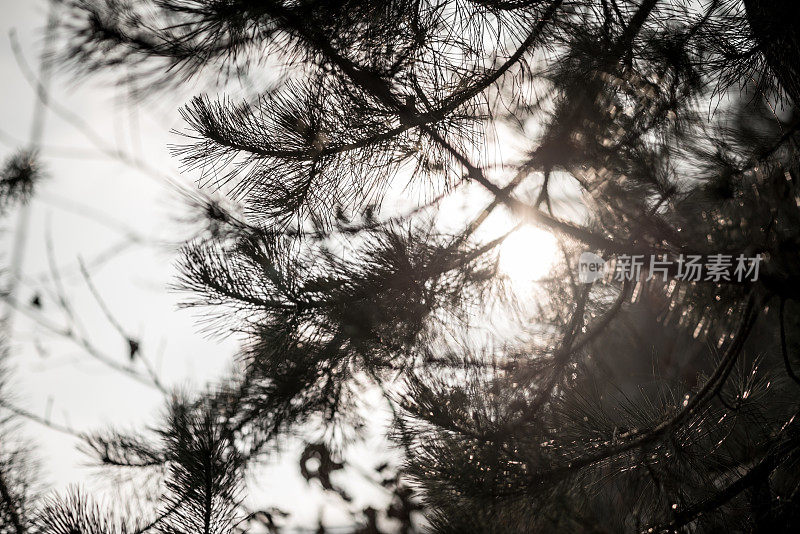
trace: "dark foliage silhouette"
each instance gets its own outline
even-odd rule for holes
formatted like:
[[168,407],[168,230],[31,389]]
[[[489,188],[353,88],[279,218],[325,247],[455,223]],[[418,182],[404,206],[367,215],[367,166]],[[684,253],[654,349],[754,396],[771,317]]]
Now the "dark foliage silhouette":
[[[165,492],[147,521],[116,517],[79,492],[46,505],[30,520],[23,491],[3,492],[5,520],[20,532],[235,532],[257,524],[274,531],[276,511],[249,512],[240,507],[246,469],[290,434],[310,437],[301,465],[305,477],[348,499],[330,475],[344,466],[333,452],[347,447],[364,432],[365,391],[382,391],[394,414],[388,434],[404,457],[398,472],[381,479],[394,498],[388,510],[365,509],[363,532],[379,532],[378,517],[394,519],[403,533],[422,527],[412,519],[421,509],[432,532],[792,532],[800,528],[798,302],[800,296],[799,41],[794,2],[613,0],[441,1],[69,0],[64,64],[81,75],[123,67],[149,81],[144,99],[197,78],[217,83],[221,94],[199,94],[180,110],[186,124],[171,150],[203,188],[224,191],[242,212],[199,203],[210,228],[182,250],[177,284],[210,331],[246,335],[237,372],[199,397],[173,399],[156,436],[105,433],[85,438],[102,464],[162,470]],[[578,283],[575,259],[584,250],[609,258],[631,255],[762,256],[758,280],[662,280],[658,277]],[[564,259],[546,280],[535,313],[520,305],[497,266],[498,247],[523,223],[539,226],[558,236]],[[37,173],[20,155],[4,171],[1,194],[24,199]],[[254,98],[239,100],[224,93],[226,83],[264,72],[271,74]],[[480,331],[500,307],[519,336],[485,344]],[[470,189],[471,215],[455,221],[442,204]],[[487,238],[485,223],[497,210],[510,213],[515,225]],[[398,213],[388,201],[398,190],[422,200],[415,209]],[[21,468],[3,459],[0,482]]]

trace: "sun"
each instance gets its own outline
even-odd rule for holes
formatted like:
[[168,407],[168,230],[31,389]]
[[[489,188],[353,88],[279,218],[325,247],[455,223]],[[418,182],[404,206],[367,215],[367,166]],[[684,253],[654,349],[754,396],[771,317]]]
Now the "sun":
[[499,256],[499,270],[515,284],[528,284],[549,276],[558,259],[560,252],[557,239],[550,233],[538,228],[526,225],[518,229],[505,240],[500,247]]

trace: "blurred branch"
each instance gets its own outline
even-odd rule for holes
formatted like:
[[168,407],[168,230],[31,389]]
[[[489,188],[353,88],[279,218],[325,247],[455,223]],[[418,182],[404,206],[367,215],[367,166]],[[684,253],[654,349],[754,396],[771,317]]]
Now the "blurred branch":
[[[46,94],[49,83],[52,66],[49,59],[55,39],[55,34],[59,19],[58,14],[58,2],[52,0],[48,1],[48,15],[43,48],[41,52],[39,63],[39,74],[34,89],[38,98],[34,106],[32,122],[28,147],[34,154],[40,147],[44,131],[44,122],[46,113]],[[21,206],[18,215],[10,258],[10,268],[11,276],[6,289],[7,294],[13,297],[24,261],[30,215],[30,208],[27,203]],[[7,309],[4,318],[5,328],[9,336],[13,335],[13,309]]]
[[77,202],[68,198],[53,194],[47,193],[38,193],[35,199],[44,202],[58,209],[83,217],[120,233],[131,241],[136,244],[144,244],[154,241],[140,234],[137,230],[108,214],[89,205]]
[[[177,181],[163,173],[139,157],[131,154],[119,148],[108,145],[102,136],[95,131],[82,117],[54,99],[45,88],[36,93],[41,103],[74,127],[103,154],[108,158],[113,159],[138,170],[152,179],[166,184],[179,191],[183,190],[184,186]],[[41,87],[41,83],[30,67],[24,56],[15,33],[11,32],[10,37],[11,45],[17,65],[28,83],[34,88]]]
[[108,367],[125,375],[147,386],[159,389],[153,382],[152,379],[139,373],[131,367],[119,363],[105,354],[99,349],[89,342],[86,338],[76,334],[74,330],[70,328],[63,328],[55,324],[38,312],[33,310],[29,306],[22,305],[8,295],[0,295],[0,300],[2,300],[8,305],[27,316],[37,324],[51,333],[71,342],[82,349],[89,355]]
[[47,418],[39,416],[31,412],[18,407],[0,398],[0,407],[4,408],[16,415],[27,419],[51,429],[80,439],[84,439],[84,436],[70,427],[54,423]]
[[17,510],[18,504],[12,496],[8,487],[4,479],[4,473],[0,470],[0,498],[5,504],[4,508],[6,509],[11,521],[13,529],[15,530],[17,534],[25,534],[25,528],[23,527],[21,518],[20,518]]
[[129,348],[129,356],[132,361],[137,358],[141,360],[145,366],[147,372],[153,383],[163,394],[169,393],[160,380],[155,370],[147,357],[142,353],[139,341],[129,334],[126,331],[112,313],[103,299],[92,281],[89,273],[82,260],[79,260],[80,267],[85,281],[96,301],[109,322],[128,344]]
[[[99,152],[95,149],[88,149],[80,147],[59,146],[40,144],[38,151],[51,157],[55,157],[69,159],[107,159],[107,156]],[[0,142],[10,148],[16,149],[27,144],[25,142],[0,128]]]

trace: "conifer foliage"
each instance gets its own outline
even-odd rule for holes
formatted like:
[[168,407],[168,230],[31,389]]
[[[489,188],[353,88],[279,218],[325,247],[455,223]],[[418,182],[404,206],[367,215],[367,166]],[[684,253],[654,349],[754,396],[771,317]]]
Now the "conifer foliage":
[[[342,466],[329,453],[357,439],[364,426],[365,391],[382,391],[395,414],[388,434],[404,455],[399,477],[388,484],[396,500],[384,515],[398,519],[406,532],[423,526],[410,520],[420,506],[432,532],[792,532],[800,528],[800,361],[799,357],[800,229],[798,37],[795,2],[712,0],[386,0],[378,2],[339,0],[69,0],[64,62],[82,75],[122,67],[148,80],[156,93],[195,79],[215,80],[224,89],[194,97],[180,112],[187,123],[172,151],[204,189],[223,190],[242,211],[204,210],[215,228],[183,248],[178,285],[214,332],[246,335],[239,372],[198,398],[173,400],[155,437],[115,433],[85,438],[102,464],[163,469],[164,490],[158,510],[145,522],[115,518],[80,493],[48,503],[31,523],[22,523],[19,503],[0,509],[18,532],[110,532],[221,533],[245,529],[254,517],[240,507],[246,469],[287,434],[324,435],[324,445],[314,445],[329,491],[342,492],[330,482],[330,471]],[[761,255],[758,280],[659,280],[659,276],[580,283],[575,258],[584,250],[604,256]],[[487,237],[486,222],[495,211],[558,235],[564,258],[542,286],[534,314],[511,295],[497,262],[498,249],[518,225]],[[486,313],[502,306],[520,334],[485,344]],[[273,74],[253,98],[238,100],[224,91],[226,83]],[[411,211],[393,212],[388,198],[402,189],[420,193],[421,205]],[[441,206],[467,189],[471,215],[455,223]],[[11,195],[33,168],[12,160],[2,182]],[[378,532],[377,510],[369,511],[364,532]]]

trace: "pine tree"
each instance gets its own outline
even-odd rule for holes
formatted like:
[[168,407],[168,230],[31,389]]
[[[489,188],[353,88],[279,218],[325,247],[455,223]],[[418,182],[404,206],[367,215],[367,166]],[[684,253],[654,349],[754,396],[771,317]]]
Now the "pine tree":
[[[7,364],[8,349],[4,333],[0,338],[0,410],[4,410],[0,415],[0,533],[23,534],[29,532],[33,524],[34,506],[39,488],[36,475],[37,469],[36,459],[31,451],[32,447],[22,436],[18,419],[15,413],[6,413],[14,393],[11,389],[10,382],[11,371]],[[33,194],[36,186],[43,176],[43,171],[34,154],[28,151],[20,151],[7,158],[0,172],[0,216],[4,216],[13,208],[28,201]]]
[[[12,417],[4,416],[0,421],[0,471],[0,528],[0,532],[18,534],[28,532],[32,519],[32,507],[35,500],[35,461],[28,446],[18,435],[20,431],[18,422]],[[7,379],[7,370],[0,367],[0,407],[4,407],[10,395]],[[5,353],[0,363],[4,365]]]
[[[166,489],[159,515],[142,526],[118,523],[78,495],[47,506],[38,523],[45,532],[229,532],[235,527],[243,471],[282,436],[302,430],[322,432],[330,446],[344,446],[362,428],[363,389],[381,388],[396,413],[390,434],[405,454],[402,472],[420,498],[434,532],[792,532],[800,526],[798,328],[796,313],[800,291],[797,38],[790,2],[669,2],[654,0],[422,1],[72,0],[65,62],[84,74],[125,65],[159,91],[198,78],[226,81],[261,71],[266,61],[283,66],[279,78],[250,101],[200,94],[181,109],[188,128],[173,152],[206,188],[223,188],[242,209],[241,215],[205,204],[211,231],[184,247],[180,283],[217,331],[246,333],[241,370],[211,392],[170,406],[158,439],[118,434],[91,437],[92,448],[106,465],[165,465]],[[485,238],[484,221],[499,210],[558,235],[565,259],[548,281],[535,313],[518,312],[517,325],[534,325],[536,335],[488,345],[476,340],[477,319],[488,306],[509,306],[496,250],[516,228]],[[583,250],[608,258],[722,254],[764,257],[758,280],[658,280],[617,280],[580,284],[574,259]],[[490,198],[454,229],[440,206],[470,187]],[[423,193],[426,202],[410,212],[391,213],[386,196],[404,186]],[[501,128],[525,148],[515,162],[489,149]],[[578,216],[569,216],[559,192],[567,187],[580,193]],[[406,514],[411,507],[406,489],[395,513]],[[372,509],[366,531],[376,530]]]

